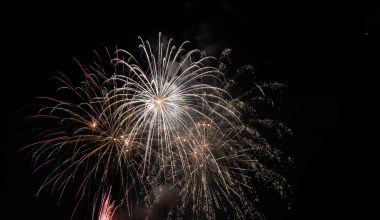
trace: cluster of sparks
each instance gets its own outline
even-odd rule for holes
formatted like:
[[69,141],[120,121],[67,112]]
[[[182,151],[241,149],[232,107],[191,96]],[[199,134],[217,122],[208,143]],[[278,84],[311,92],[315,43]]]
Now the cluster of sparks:
[[112,220],[113,217],[116,209],[114,201],[111,201],[111,194],[112,188],[109,188],[109,191],[105,192],[102,197],[98,216],[98,220]]
[[[63,74],[55,78],[63,85],[57,90],[65,95],[61,98],[39,97],[49,103],[46,107],[41,108],[38,114],[32,117],[44,122],[44,131],[39,133],[42,139],[22,149],[34,148],[33,159],[38,166],[37,170],[48,165],[52,168],[38,192],[46,188],[63,193],[72,180],[79,178],[76,197],[78,206],[83,197],[90,191],[93,196],[93,208],[101,211],[93,211],[92,218],[111,219],[116,206],[125,206],[129,217],[133,214],[133,206],[145,206],[151,209],[160,197],[152,195],[164,186],[175,191],[177,198],[166,218],[178,218],[190,209],[194,218],[215,219],[220,211],[234,218],[243,219],[262,218],[253,203],[255,196],[256,185],[264,183],[281,192],[287,184],[285,179],[266,165],[267,161],[280,160],[282,151],[272,147],[256,126],[274,128],[280,136],[289,130],[281,123],[270,119],[257,117],[253,104],[260,102],[269,102],[263,91],[267,87],[277,86],[268,84],[256,85],[233,98],[231,91],[241,90],[234,79],[225,73],[225,65],[222,61],[206,55],[200,50],[185,50],[188,41],[175,48],[171,39],[164,44],[160,34],[157,46],[153,48],[150,43],[139,38],[141,55],[137,58],[127,51],[118,48],[110,58],[111,73],[104,68],[103,62],[96,52],[97,61],[87,68],[78,62],[84,74],[84,80],[77,87]],[[241,69],[236,75],[243,74]]]

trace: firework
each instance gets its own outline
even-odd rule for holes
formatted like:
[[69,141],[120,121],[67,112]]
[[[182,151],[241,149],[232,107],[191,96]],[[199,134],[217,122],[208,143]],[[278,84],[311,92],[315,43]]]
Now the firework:
[[[207,56],[200,50],[185,50],[188,41],[176,48],[171,39],[164,44],[160,33],[157,46],[153,48],[150,43],[139,38],[140,42],[141,57],[136,57],[126,50],[117,49],[113,55],[109,55],[110,70],[105,70],[97,53],[97,61],[87,68],[78,63],[84,74],[84,79],[79,86],[74,86],[66,76],[62,75],[55,78],[64,85],[57,90],[65,94],[63,99],[56,98],[40,97],[51,104],[43,108],[34,117],[51,127],[38,134],[42,139],[22,149],[35,148],[33,158],[38,168],[50,165],[52,169],[38,192],[49,186],[53,191],[60,190],[62,195],[70,181],[79,177],[81,181],[77,188],[77,206],[86,192],[94,195],[93,207],[96,208],[102,189],[110,184],[118,187],[119,197],[114,200],[118,205],[125,204],[131,214],[132,205],[143,205],[151,209],[162,197],[162,186],[175,191],[179,198],[166,217],[171,218],[179,217],[188,209],[192,210],[194,218],[216,218],[216,210],[224,211],[235,218],[261,218],[252,201],[257,184],[264,182],[281,192],[286,185],[285,179],[266,166],[268,162],[279,160],[282,154],[277,148],[273,148],[260,132],[260,127],[274,128],[280,137],[289,131],[282,123],[259,116],[255,107],[257,103],[273,103],[265,96],[264,89],[275,88],[278,84],[261,84],[251,83],[253,87],[239,95],[242,86],[238,84],[237,78],[250,71],[249,67],[242,68],[235,75],[227,74],[225,60],[230,50],[225,51],[220,59]],[[110,219],[115,203],[110,203],[110,191],[102,197],[98,219]]]
[[107,192],[103,194],[101,202],[98,216],[98,220],[112,220],[113,217],[116,209],[114,201],[111,201],[111,194],[112,188],[110,188]]

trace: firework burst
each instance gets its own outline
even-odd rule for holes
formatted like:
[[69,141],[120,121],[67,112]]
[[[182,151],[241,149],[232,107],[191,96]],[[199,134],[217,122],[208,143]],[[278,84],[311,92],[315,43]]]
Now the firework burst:
[[101,201],[100,206],[98,217],[98,220],[112,220],[113,217],[116,210],[115,204],[114,201],[111,201],[111,194],[112,188],[110,188],[107,192],[103,194]]
[[[259,117],[255,105],[259,103],[273,103],[264,95],[265,88],[275,88],[278,84],[252,84],[253,87],[241,94],[237,93],[241,88],[236,79],[250,68],[242,68],[233,76],[226,75],[226,65],[223,61],[227,57],[229,50],[224,51],[220,60],[207,56],[201,50],[185,50],[188,41],[176,48],[171,40],[164,44],[160,34],[157,46],[153,48],[150,43],[139,38],[140,42],[141,57],[136,57],[126,50],[119,49],[110,57],[111,75],[101,66],[101,58],[96,54],[99,61],[87,68],[78,63],[82,70],[85,78],[79,86],[74,86],[66,76],[62,75],[56,78],[63,86],[57,91],[69,93],[63,99],[40,97],[51,104],[41,109],[34,117],[42,121],[51,128],[39,133],[42,139],[22,149],[34,148],[33,158],[38,168],[50,165],[52,169],[38,192],[49,186],[54,191],[60,190],[62,195],[70,181],[78,176],[82,176],[77,192],[77,206],[86,192],[94,193],[93,208],[100,207],[97,203],[101,200],[100,211],[97,219],[111,219],[115,203],[119,205],[125,204],[131,214],[132,203],[138,205],[154,206],[163,186],[177,190],[179,198],[173,206],[167,217],[172,218],[180,217],[188,209],[192,210],[194,218],[216,219],[216,210],[221,210],[236,218],[261,218],[252,201],[257,184],[261,181],[270,184],[277,190],[281,191],[287,185],[285,179],[266,166],[267,161],[279,160],[281,153],[277,148],[273,148],[261,134],[259,127],[274,128],[280,137],[289,131],[282,123],[272,120]],[[110,204],[110,192],[100,196],[103,188],[110,185],[118,186],[119,196]],[[152,196],[152,192],[156,192],[157,196]]]

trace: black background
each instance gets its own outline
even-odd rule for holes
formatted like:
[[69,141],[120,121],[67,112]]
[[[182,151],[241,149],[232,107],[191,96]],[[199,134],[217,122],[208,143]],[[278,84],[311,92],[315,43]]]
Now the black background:
[[210,1],[206,3],[157,1],[153,2],[105,1],[101,3],[58,1],[46,3],[13,1],[1,6],[0,46],[1,56],[0,74],[1,90],[1,136],[2,185],[1,190],[2,214],[14,219],[67,219],[74,204],[67,200],[58,208],[54,199],[36,198],[35,194],[42,179],[38,174],[32,176],[29,162],[16,151],[28,141],[17,136],[17,113],[20,108],[36,102],[35,97],[51,93],[52,83],[50,77],[59,70],[75,78],[80,73],[73,59],[77,58],[84,63],[92,59],[92,50],[117,44],[133,51],[137,46],[137,35],[149,40],[155,39],[159,30],[166,36],[174,38],[176,43],[190,39],[192,46],[204,49],[215,55],[223,48],[232,48],[235,65],[252,64],[258,77],[263,80],[276,80],[288,85],[280,104],[282,120],[292,128],[294,135],[287,151],[295,156],[295,168],[288,177],[294,192],[291,198],[291,209],[287,211],[287,205],[275,199],[265,200],[262,209],[268,220],[277,219],[378,219],[379,177],[377,149],[378,125],[375,115],[378,98],[376,91],[379,86],[375,79],[380,72],[380,49],[379,44],[380,6],[362,1],[355,3],[342,2],[294,1],[256,1],[248,2]]

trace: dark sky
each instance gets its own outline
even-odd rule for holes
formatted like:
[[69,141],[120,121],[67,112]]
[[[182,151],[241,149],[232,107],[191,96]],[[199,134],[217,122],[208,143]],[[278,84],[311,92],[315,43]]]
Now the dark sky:
[[92,59],[92,50],[106,46],[120,45],[127,49],[136,50],[138,35],[146,39],[155,39],[159,31],[179,42],[190,40],[194,46],[216,54],[223,48],[232,48],[235,65],[252,64],[258,77],[263,80],[275,80],[287,84],[281,105],[281,117],[293,130],[294,135],[287,151],[295,156],[295,168],[289,175],[289,181],[293,184],[292,208],[287,212],[287,206],[275,200],[267,202],[263,210],[268,220],[291,219],[378,219],[379,171],[377,164],[378,128],[374,115],[379,100],[376,91],[379,86],[375,78],[380,72],[380,5],[370,4],[365,1],[326,3],[319,1],[245,1],[241,4],[234,1],[214,1],[209,3],[156,1],[152,2],[110,1],[81,3],[65,1],[46,3],[12,1],[1,7],[1,63],[0,67],[1,83],[2,136],[1,141],[2,181],[1,196],[3,203],[1,213],[16,219],[67,219],[65,212],[71,208],[68,202],[57,208],[54,199],[46,200],[34,196],[43,177],[31,174],[28,161],[16,152],[25,141],[17,135],[17,112],[22,107],[35,102],[35,97],[45,95],[52,86],[50,78],[57,70],[67,73],[75,70],[78,74],[73,56],[85,62]]

